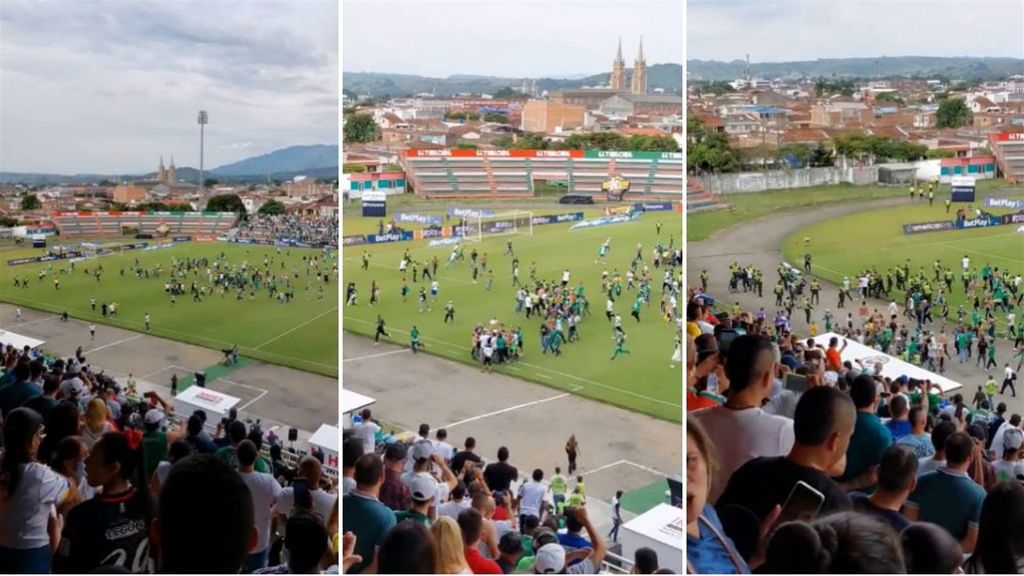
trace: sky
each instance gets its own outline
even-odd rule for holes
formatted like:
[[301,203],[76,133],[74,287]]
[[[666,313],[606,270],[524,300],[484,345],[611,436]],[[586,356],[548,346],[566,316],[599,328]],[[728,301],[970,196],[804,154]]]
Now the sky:
[[344,72],[386,72],[438,77],[461,74],[513,77],[566,77],[609,72],[620,35],[627,67],[631,67],[642,35],[647,65],[659,63],[682,63],[682,38],[683,4],[681,0],[496,0],[435,1],[409,0],[343,0],[342,16],[343,68]]
[[985,56],[1024,57],[1024,2],[1017,0],[802,0],[779,1],[750,0],[689,0],[687,7],[687,59],[731,61],[744,58],[748,52],[752,62],[775,62],[849,57],[914,56]]
[[194,1],[1,0],[0,5],[0,171],[23,172],[134,174],[155,171],[162,154],[167,164],[173,154],[176,166],[199,167],[198,109],[208,110],[204,166],[210,168],[292,145],[338,143],[338,4],[336,0],[231,1],[227,0]]

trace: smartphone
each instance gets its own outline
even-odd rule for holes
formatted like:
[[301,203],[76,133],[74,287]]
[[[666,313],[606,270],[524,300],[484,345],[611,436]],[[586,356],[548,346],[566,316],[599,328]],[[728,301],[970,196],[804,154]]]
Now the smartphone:
[[783,384],[784,389],[792,391],[797,394],[801,394],[807,390],[808,386],[806,376],[791,373],[786,375]]
[[307,479],[304,477],[296,477],[293,481],[292,485],[293,487],[294,502],[295,506],[308,510],[312,510],[313,502]]
[[791,491],[782,509],[778,522],[779,524],[790,521],[803,521],[810,522],[816,517],[824,503],[825,498],[822,493],[803,481],[798,481]]

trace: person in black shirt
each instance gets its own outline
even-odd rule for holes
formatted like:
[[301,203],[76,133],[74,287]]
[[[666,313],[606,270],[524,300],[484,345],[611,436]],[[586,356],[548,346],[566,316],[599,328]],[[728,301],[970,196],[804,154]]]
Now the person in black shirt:
[[137,431],[126,432],[108,432],[97,441],[86,461],[86,477],[91,487],[102,487],[102,493],[76,506],[68,513],[53,567],[57,573],[88,573],[100,568],[109,569],[122,569],[132,573],[149,572],[149,532],[153,512],[143,472],[141,437]]
[[476,443],[475,438],[470,436],[466,438],[464,445],[465,449],[459,452],[454,455],[451,462],[451,470],[457,475],[464,473],[463,467],[467,460],[479,465],[482,461],[480,457],[474,453]]
[[885,522],[899,533],[911,523],[900,511],[907,498],[917,485],[918,459],[910,449],[904,446],[892,445],[883,455],[879,466],[877,490],[870,495],[858,492],[849,494],[857,511],[873,515]]
[[814,387],[805,392],[798,402],[794,417],[794,446],[788,455],[783,457],[760,457],[747,462],[732,475],[724,492],[715,506],[721,516],[727,507],[739,507],[753,514],[759,523],[769,516],[777,505],[783,505],[798,481],[803,481],[823,494],[825,498],[820,514],[850,509],[852,505],[850,498],[832,478],[843,473],[846,463],[845,455],[854,429],[856,413],[852,399],[831,387]]
[[489,488],[493,491],[499,491],[508,492],[511,482],[517,479],[518,475],[517,469],[507,463],[509,456],[509,451],[507,447],[503,446],[497,451],[498,462],[487,465],[483,472],[484,478]]

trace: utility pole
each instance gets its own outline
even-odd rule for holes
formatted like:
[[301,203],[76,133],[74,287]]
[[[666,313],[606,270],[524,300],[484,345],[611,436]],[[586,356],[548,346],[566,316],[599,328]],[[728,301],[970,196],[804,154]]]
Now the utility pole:
[[208,115],[206,110],[200,110],[198,114],[198,123],[200,127],[200,156],[199,179],[199,188],[200,200],[205,208],[204,163],[204,129],[206,124],[208,124]]

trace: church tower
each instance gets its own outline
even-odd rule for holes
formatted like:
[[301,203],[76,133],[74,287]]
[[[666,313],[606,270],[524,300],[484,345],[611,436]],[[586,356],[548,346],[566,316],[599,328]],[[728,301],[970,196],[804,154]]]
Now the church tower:
[[631,87],[630,92],[634,95],[643,95],[647,94],[647,67],[643,52],[642,37],[641,37],[638,54],[635,61],[631,79]]
[[613,62],[613,66],[610,81],[610,88],[616,90],[625,90],[625,69],[624,60],[622,55],[621,42],[621,37],[619,41],[617,54]]
[[171,158],[169,167],[166,173],[166,183],[173,184],[177,182],[176,174],[176,170],[174,162],[173,155]]
[[156,180],[159,182],[165,182],[166,176],[166,171],[163,160],[162,156],[161,154],[160,162],[157,173]]

